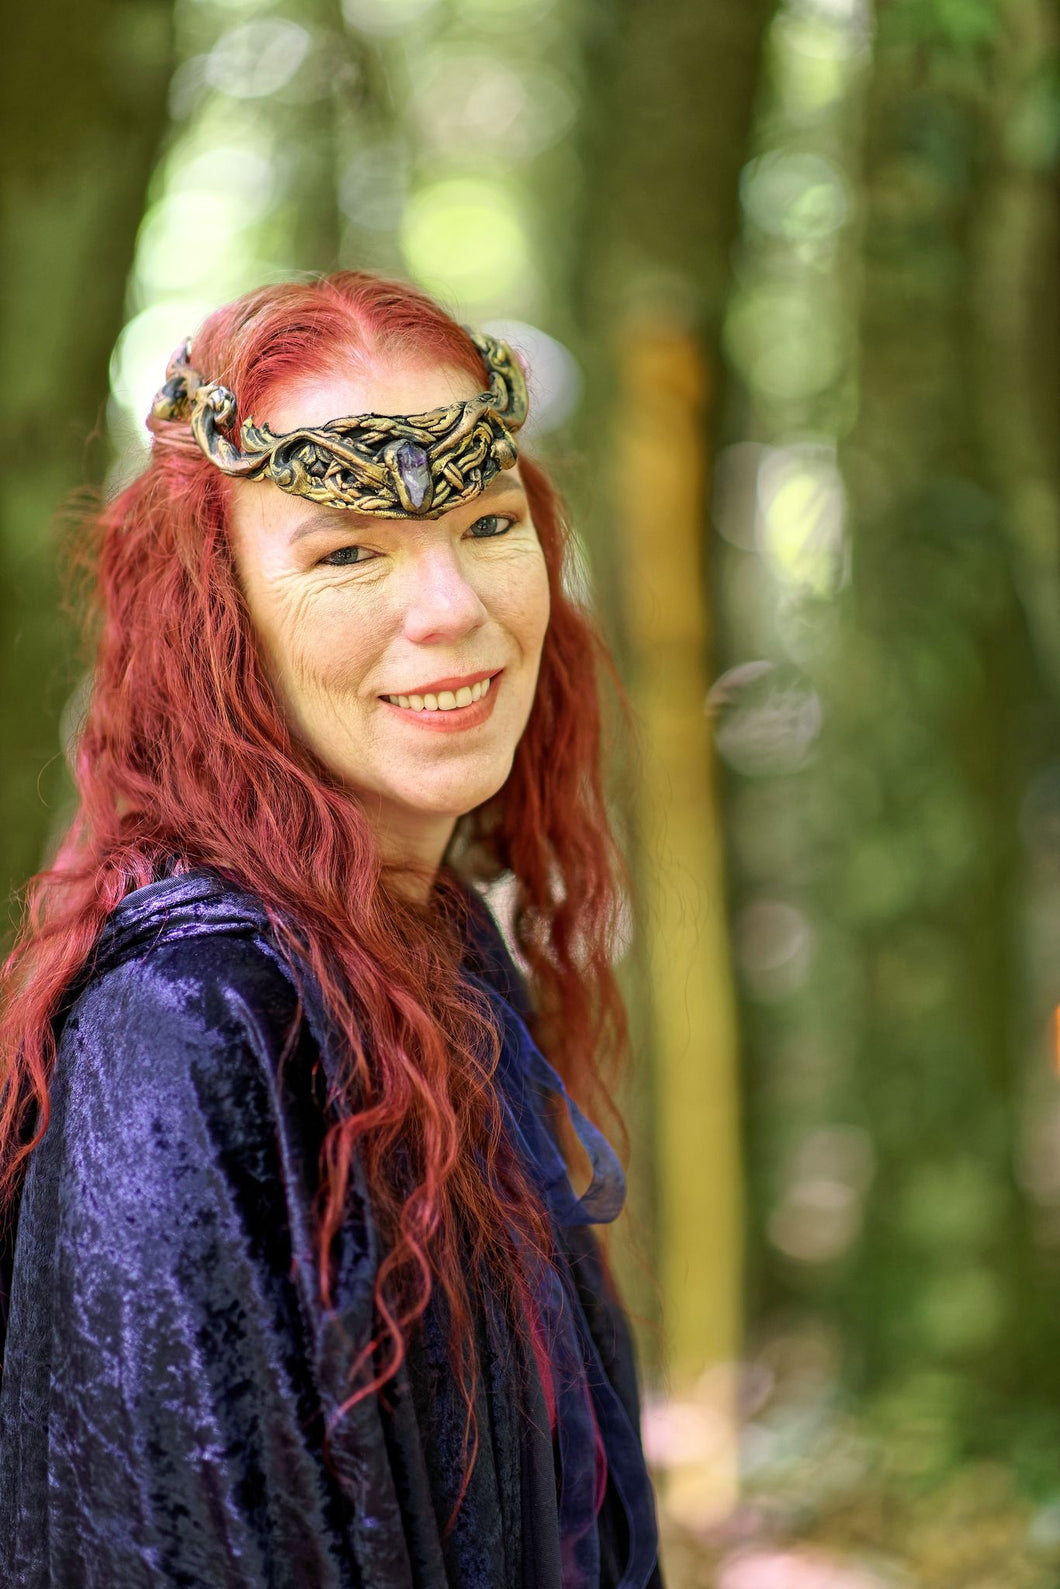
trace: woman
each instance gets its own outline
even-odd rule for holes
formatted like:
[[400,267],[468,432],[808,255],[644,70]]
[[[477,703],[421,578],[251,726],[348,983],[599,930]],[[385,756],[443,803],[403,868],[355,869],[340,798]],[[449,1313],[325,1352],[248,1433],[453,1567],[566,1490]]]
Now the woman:
[[[616,1154],[567,1093],[602,1099],[601,1067],[620,1048],[623,1020],[609,959],[619,887],[600,778],[599,640],[564,588],[565,531],[546,475],[516,449],[527,400],[521,368],[503,344],[469,334],[417,291],[363,274],[343,272],[308,285],[268,286],[215,313],[173,362],[153,411],[149,465],[100,515],[93,691],[75,748],[80,807],[51,869],[36,876],[5,980],[2,1194],[10,1216],[10,1304],[0,1405],[0,1582],[28,1586],[361,1586],[365,1588],[659,1585],[655,1511],[638,1432],[638,1387],[631,1338],[591,1224],[615,1218],[625,1190]],[[509,875],[522,976],[473,885]],[[592,1177],[575,1193],[585,1149]]]

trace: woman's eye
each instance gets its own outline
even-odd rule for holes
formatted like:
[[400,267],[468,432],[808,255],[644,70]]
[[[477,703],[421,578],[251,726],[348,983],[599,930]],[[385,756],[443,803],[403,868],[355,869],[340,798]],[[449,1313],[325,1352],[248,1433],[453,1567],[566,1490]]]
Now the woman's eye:
[[374,555],[369,549],[354,545],[347,545],[337,549],[320,560],[322,564],[329,566],[351,566],[370,559]]
[[503,515],[486,515],[477,520],[470,528],[470,534],[477,538],[487,538],[505,533],[509,530],[516,521],[511,516]]

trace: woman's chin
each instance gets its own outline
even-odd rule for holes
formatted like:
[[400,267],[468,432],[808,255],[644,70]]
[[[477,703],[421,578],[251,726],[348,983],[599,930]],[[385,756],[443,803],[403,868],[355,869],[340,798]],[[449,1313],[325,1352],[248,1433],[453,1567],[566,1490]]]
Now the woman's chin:
[[511,768],[511,758],[507,758],[504,766],[492,770],[487,777],[480,768],[473,778],[426,778],[411,776],[406,787],[390,787],[374,789],[353,788],[373,820],[381,819],[386,828],[412,828],[456,821],[492,799],[504,785]]
[[408,802],[409,814],[427,821],[447,819],[457,821],[494,797],[505,782],[502,777],[494,780],[478,781],[473,785],[465,785],[434,791],[429,794],[418,790],[415,798]]

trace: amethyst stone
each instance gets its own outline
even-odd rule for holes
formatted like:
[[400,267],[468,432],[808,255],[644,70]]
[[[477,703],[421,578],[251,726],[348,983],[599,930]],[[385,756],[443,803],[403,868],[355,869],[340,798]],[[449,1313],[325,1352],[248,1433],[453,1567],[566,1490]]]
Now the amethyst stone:
[[404,442],[396,454],[396,464],[410,502],[415,509],[421,507],[427,495],[431,482],[426,453],[422,447],[410,442]]

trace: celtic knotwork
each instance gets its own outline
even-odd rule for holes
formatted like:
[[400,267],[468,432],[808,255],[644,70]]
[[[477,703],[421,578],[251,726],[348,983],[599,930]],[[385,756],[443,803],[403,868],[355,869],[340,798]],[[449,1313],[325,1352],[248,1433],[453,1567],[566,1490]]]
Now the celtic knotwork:
[[528,409],[528,393],[522,367],[506,343],[464,326],[479,352],[491,380],[492,405],[498,415],[502,416],[510,429],[517,429],[524,423]]
[[490,389],[465,402],[411,416],[359,415],[279,434],[249,417],[240,428],[241,449],[221,433],[235,423],[236,397],[220,383],[204,382],[190,364],[190,344],[186,342],[171,358],[165,383],[151,409],[158,419],[190,418],[192,431],[202,451],[226,474],[250,480],[268,479],[285,491],[322,504],[392,518],[433,519],[479,494],[500,470],[512,468],[518,456],[513,434],[526,418],[528,399],[522,368],[506,344],[468,329],[490,378]]
[[238,448],[219,432],[234,423],[238,406],[234,394],[220,383],[206,382],[190,363],[190,339],[186,339],[172,356],[167,367],[167,380],[156,396],[150,412],[151,419],[176,420],[190,417],[192,431],[203,452],[226,473],[245,476],[251,472]]
[[163,420],[175,420],[187,417],[189,410],[191,397],[196,389],[203,384],[201,375],[190,366],[190,339],[185,339],[169,360],[166,373],[166,381],[155,397],[151,410],[151,417]]

